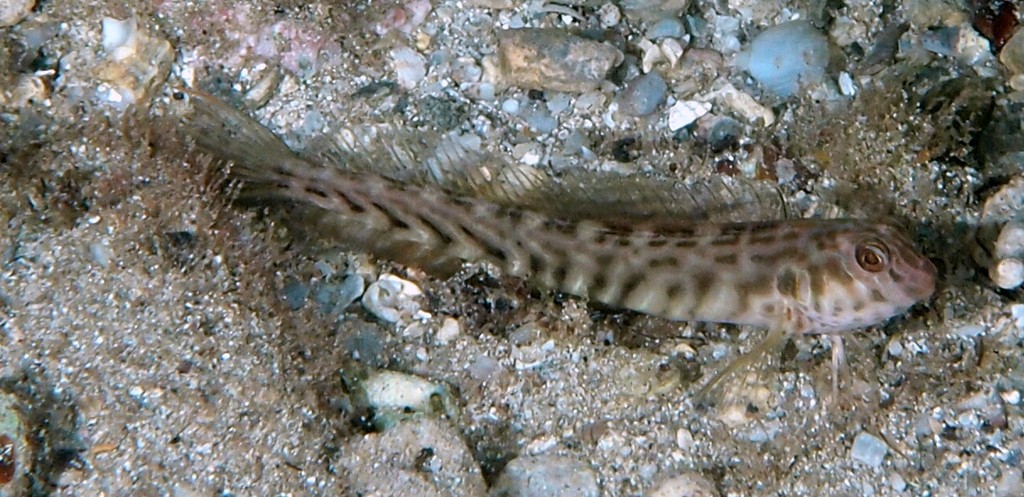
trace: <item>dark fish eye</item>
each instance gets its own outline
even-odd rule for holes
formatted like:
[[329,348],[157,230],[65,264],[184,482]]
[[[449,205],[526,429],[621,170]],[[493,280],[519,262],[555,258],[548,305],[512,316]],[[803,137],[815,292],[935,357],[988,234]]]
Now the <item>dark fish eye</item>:
[[860,244],[856,247],[855,256],[858,265],[863,269],[870,272],[879,272],[885,270],[889,264],[889,250],[883,243],[875,241]]

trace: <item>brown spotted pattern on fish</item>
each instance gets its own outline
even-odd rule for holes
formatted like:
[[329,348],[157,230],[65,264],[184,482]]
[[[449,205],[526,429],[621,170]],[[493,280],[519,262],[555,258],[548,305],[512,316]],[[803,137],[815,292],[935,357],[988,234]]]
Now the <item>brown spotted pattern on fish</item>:
[[258,196],[284,198],[316,208],[305,219],[314,229],[348,247],[442,274],[453,272],[468,262],[489,262],[541,289],[558,291],[673,320],[718,322],[757,326],[788,334],[836,333],[879,323],[932,296],[937,277],[935,268],[898,229],[883,223],[849,219],[815,219],[738,223],[687,221],[614,223],[607,214],[596,216],[604,221],[564,219],[451,193],[432,185],[407,185],[363,171],[357,173],[320,165],[296,155],[266,128],[211,97],[193,94],[195,113],[185,122],[197,144],[234,163],[232,174],[248,183]]

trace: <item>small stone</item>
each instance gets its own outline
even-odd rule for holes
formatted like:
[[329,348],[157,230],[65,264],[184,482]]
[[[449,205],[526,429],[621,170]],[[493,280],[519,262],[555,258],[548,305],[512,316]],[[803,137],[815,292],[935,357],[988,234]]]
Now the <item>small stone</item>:
[[549,133],[557,127],[558,121],[545,106],[533,103],[522,109],[520,114],[528,126],[538,133],[543,134]]
[[676,131],[689,125],[701,117],[710,112],[712,106],[709,102],[686,101],[679,101],[669,108],[668,125],[670,130]]
[[679,428],[676,432],[676,444],[679,449],[685,451],[691,450],[694,446],[695,441],[691,432],[684,428]]
[[902,492],[906,489],[907,485],[906,481],[902,475],[894,471],[890,476],[889,481],[890,485],[894,490],[898,492]]
[[107,268],[110,266],[111,258],[113,254],[108,239],[101,239],[89,245],[90,254],[94,262],[103,268]]
[[666,101],[668,86],[658,73],[651,72],[640,76],[630,81],[619,95],[617,99],[620,111],[630,116],[646,116],[655,112]]
[[506,465],[490,493],[491,497],[598,497],[599,491],[596,476],[589,466],[581,462],[554,455],[539,455],[535,456],[521,456],[511,461]]
[[657,40],[665,38],[674,38],[678,39],[683,37],[686,33],[682,20],[676,17],[664,17],[652,24],[646,33],[646,38],[652,40]]
[[1011,317],[1015,320],[1016,326],[1021,329],[1024,329],[1024,304],[1014,304],[1010,306]]
[[999,261],[989,269],[989,276],[994,283],[1001,288],[1006,289],[1013,289],[1019,287],[1024,281],[1024,261],[1016,258],[1006,258]]
[[459,322],[455,319],[450,317],[446,317],[435,335],[435,340],[442,345],[448,344],[458,336],[460,332],[460,327]]
[[984,325],[976,324],[969,324],[957,328],[956,333],[959,336],[963,338],[973,338],[984,335],[986,328]]
[[845,96],[850,97],[854,96],[856,92],[856,88],[851,76],[848,72],[842,71],[838,78],[838,83],[841,94]]
[[1024,74],[1024,27],[1019,27],[1014,34],[1003,47],[999,55],[999,60],[1010,70],[1012,74]]
[[759,104],[752,96],[737,89],[730,84],[728,84],[711,95],[715,100],[750,124],[755,125],[760,125],[766,127],[771,126],[775,121],[774,113],[768,108]]
[[557,29],[525,28],[500,31],[498,35],[498,57],[501,76],[505,84],[527,89],[549,90],[578,93],[596,89],[612,69],[621,63],[624,57],[621,51],[609,44],[577,37],[563,30]]
[[606,29],[611,28],[619,24],[621,20],[621,13],[618,7],[611,3],[606,3],[599,8],[597,13],[602,27]]
[[649,40],[641,39],[637,44],[638,48],[643,52],[641,66],[643,73],[649,73],[657,62],[665,60],[664,55],[660,47]]
[[292,311],[297,311],[303,307],[310,293],[309,286],[297,280],[290,280],[285,286],[282,291],[282,298]]
[[542,158],[542,153],[540,150],[538,145],[534,143],[522,143],[513,147],[512,152],[513,157],[524,164],[530,166],[534,166],[540,163]]
[[16,25],[28,16],[31,12],[35,4],[35,0],[4,0],[0,5],[0,28],[10,27]]
[[392,64],[396,73],[396,78],[399,86],[403,88],[410,89],[414,87],[426,77],[426,59],[412,48],[406,47],[399,47],[391,51]]
[[1021,400],[1021,391],[1014,389],[1012,390],[1007,390],[1000,392],[1000,396],[1003,401],[1008,404],[1012,405],[1016,405],[1020,404]]
[[989,42],[970,26],[961,25],[954,27],[947,27],[926,31],[921,38],[922,45],[927,49],[938,54],[951,57],[969,66],[973,66],[992,58]]
[[482,382],[487,381],[500,371],[500,363],[494,358],[484,355],[479,355],[476,359],[468,368],[468,372],[471,378],[477,381]]
[[872,467],[879,467],[882,463],[889,450],[888,446],[884,441],[873,435],[866,432],[861,432],[855,437],[851,452],[851,457],[860,462]]
[[671,67],[675,67],[681,57],[684,53],[684,47],[678,40],[672,39],[664,39],[659,45],[660,51]]
[[513,98],[510,98],[503,101],[501,107],[504,112],[509,114],[514,115],[518,114],[520,107],[519,101]]
[[996,256],[1000,258],[1005,257],[1019,257],[1024,256],[1024,222],[1017,221],[1008,223],[1001,230],[993,248]]
[[17,108],[24,107],[31,103],[43,103],[49,96],[49,91],[42,79],[36,76],[26,74],[20,76],[15,84],[9,100],[9,104]]
[[823,77],[829,58],[828,39],[808,21],[790,21],[766,29],[751,41],[749,51],[737,59],[737,64],[748,71],[764,88],[783,98],[793,95],[802,87],[819,83]]
[[698,473],[684,473],[663,481],[650,490],[646,495],[649,497],[716,497],[720,495],[712,482]]

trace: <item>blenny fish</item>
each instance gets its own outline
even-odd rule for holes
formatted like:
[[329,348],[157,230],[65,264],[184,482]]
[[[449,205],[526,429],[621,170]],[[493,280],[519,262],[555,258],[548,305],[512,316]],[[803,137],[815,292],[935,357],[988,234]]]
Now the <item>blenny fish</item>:
[[[191,103],[184,127],[199,146],[215,156],[233,162],[231,173],[260,197],[284,199],[313,208],[305,221],[343,246],[440,274],[452,273],[466,263],[488,262],[542,290],[562,292],[613,306],[678,321],[700,321],[755,326],[771,332],[755,352],[764,352],[788,336],[814,333],[839,335],[844,332],[881,323],[931,296],[936,289],[937,269],[899,229],[888,224],[856,219],[786,219],[751,222],[713,222],[706,220],[617,218],[615,212],[603,212],[590,219],[560,218],[557,214],[456,193],[426,182],[407,184],[364,170],[355,171],[326,165],[300,155],[255,120],[204,93],[187,92]],[[744,363],[736,360],[725,372],[736,372]]]

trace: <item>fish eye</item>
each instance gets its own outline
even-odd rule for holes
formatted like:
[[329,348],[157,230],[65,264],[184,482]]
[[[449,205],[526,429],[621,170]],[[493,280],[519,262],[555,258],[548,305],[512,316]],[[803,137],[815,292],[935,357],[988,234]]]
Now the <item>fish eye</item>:
[[871,272],[879,272],[885,270],[889,263],[889,250],[882,242],[867,242],[857,246],[855,253],[855,257],[858,264],[862,269]]

